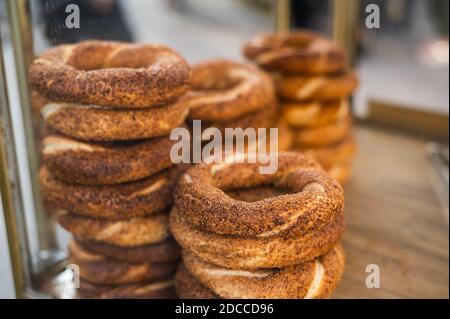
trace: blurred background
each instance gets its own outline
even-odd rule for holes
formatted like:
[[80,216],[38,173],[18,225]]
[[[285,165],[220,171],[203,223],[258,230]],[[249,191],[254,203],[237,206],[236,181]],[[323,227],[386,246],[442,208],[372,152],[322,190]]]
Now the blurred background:
[[[449,81],[449,2],[445,0],[334,0],[304,0],[286,1],[264,0],[101,0],[30,0],[32,39],[35,55],[51,46],[62,43],[70,43],[93,38],[140,42],[160,42],[172,47],[193,63],[204,59],[220,57],[242,60],[241,48],[243,43],[259,32],[273,31],[277,28],[307,28],[317,30],[336,38],[338,31],[343,28],[347,30],[342,41],[360,78],[360,86],[353,98],[353,111],[357,121],[369,126],[381,127],[417,138],[424,142],[434,141],[448,143]],[[37,225],[32,195],[32,184],[27,162],[26,132],[16,129],[13,138],[15,143],[29,240],[33,263],[39,264],[43,257],[38,242],[39,230]],[[17,72],[10,28],[10,18],[7,0],[0,0],[0,26],[9,101],[13,128],[22,128],[23,115],[20,105],[20,93],[15,76]],[[4,221],[0,217],[0,298],[14,297],[10,263],[8,257]],[[76,4],[80,7],[81,25],[80,29],[67,29],[65,25],[67,4]],[[367,14],[365,10],[368,4],[376,4],[380,9],[380,28],[368,29],[365,23]],[[385,152],[382,146],[372,145],[374,152]],[[65,242],[65,233],[58,233],[61,242]],[[448,188],[448,151],[447,147],[447,184]]]

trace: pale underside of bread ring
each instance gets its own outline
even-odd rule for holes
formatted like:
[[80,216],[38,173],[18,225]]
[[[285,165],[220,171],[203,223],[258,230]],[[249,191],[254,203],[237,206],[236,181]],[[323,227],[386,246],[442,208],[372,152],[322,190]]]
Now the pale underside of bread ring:
[[193,66],[193,75],[191,89],[181,100],[188,105],[190,110],[189,119],[198,119],[204,121],[229,121],[260,109],[269,104],[275,102],[275,93],[272,80],[269,75],[253,66],[231,61],[218,59],[203,62]]
[[268,269],[249,271],[219,267],[206,262],[189,252],[183,250],[183,262],[189,272],[194,278],[221,298],[226,299],[232,299],[236,298],[243,299],[311,299],[328,297],[333,291],[341,279],[345,263],[345,255],[341,246],[337,245],[328,252],[314,260],[297,265],[280,269]]
[[184,122],[189,110],[185,104],[178,102],[164,106],[145,109],[133,110],[129,109],[113,110],[93,105],[85,105],[73,103],[60,103],[52,102],[44,105],[40,111],[42,117],[45,124],[51,129],[63,134],[80,140],[91,141],[122,141],[152,138],[167,135],[175,128],[182,125]]
[[200,230],[190,225],[186,221],[174,208],[170,217],[170,225],[171,231],[175,238],[183,248],[192,252],[204,260],[214,264],[229,268],[250,269],[284,267],[301,263],[315,258],[329,251],[340,239],[344,231],[344,218],[342,214],[323,229],[313,230],[305,234],[286,238],[285,237],[255,238],[221,235]]
[[165,104],[174,100],[186,92],[189,86],[191,71],[189,65],[179,54],[167,47],[159,45],[153,45],[133,44],[109,41],[86,41],[78,44],[61,45],[47,50],[32,63],[29,72],[30,83],[41,94],[52,100],[101,105],[113,108],[145,108]]
[[89,217],[98,217],[112,219],[118,219],[155,214],[169,208],[172,204],[173,200],[172,196],[175,185],[182,171],[180,167],[172,168],[139,181],[115,185],[92,186],[80,185],[76,185],[65,183],[53,177],[47,168],[43,167],[40,171],[39,177],[44,205],[50,213],[57,213],[60,211],[68,211],[72,213]]
[[131,247],[157,243],[166,239],[170,236],[167,214],[159,214],[147,217],[138,217],[120,220],[113,220],[97,218],[91,218],[72,214],[67,212],[61,211],[55,216],[61,226],[78,238],[89,240],[125,247]]
[[70,263],[75,264],[79,267],[81,278],[93,284],[108,285],[115,285],[138,282],[148,280],[153,280],[167,277],[175,272],[178,262],[164,263],[154,263],[146,262],[136,263],[120,261],[97,254],[89,251],[75,241],[71,241],[69,245],[69,259]]
[[166,137],[156,138],[140,142],[128,144],[103,144],[82,142],[60,135],[53,134],[43,138],[43,162],[56,178],[72,184],[93,185],[101,185],[116,184],[138,180],[150,176],[174,165],[170,157],[170,151],[175,142]]
[[[203,230],[219,234],[265,238],[289,234],[293,235],[300,234],[312,229],[322,228],[330,223],[343,211],[343,192],[341,186],[326,174],[312,158],[299,153],[287,152],[279,152],[278,157],[278,168],[274,174],[259,174],[260,163],[238,163],[200,164],[187,171],[180,179],[175,192],[175,206],[181,215],[192,225]],[[229,197],[224,191],[242,188],[249,188],[269,185],[286,190],[288,194],[264,199],[254,202],[244,202]]]

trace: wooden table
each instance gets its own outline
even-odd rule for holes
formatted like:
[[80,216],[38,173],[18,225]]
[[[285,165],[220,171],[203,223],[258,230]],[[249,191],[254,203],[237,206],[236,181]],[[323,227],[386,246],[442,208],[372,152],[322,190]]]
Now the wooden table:
[[[448,225],[442,208],[432,187],[425,151],[426,141],[410,137],[366,127],[357,127],[356,134],[359,150],[354,162],[354,171],[352,179],[345,188],[346,196],[346,209],[347,231],[343,241],[347,256],[347,265],[343,280],[333,296],[335,298],[449,298],[449,238]],[[380,288],[367,288],[365,282],[368,275],[365,271],[368,264],[377,264],[380,269]]]

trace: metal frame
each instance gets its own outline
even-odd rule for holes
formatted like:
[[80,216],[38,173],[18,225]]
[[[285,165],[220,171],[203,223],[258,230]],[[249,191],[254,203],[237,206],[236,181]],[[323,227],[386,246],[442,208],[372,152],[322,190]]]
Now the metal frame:
[[276,2],[275,13],[275,28],[277,32],[285,32],[289,30],[290,29],[291,21],[291,1],[289,0],[277,0]]
[[15,147],[9,109],[8,97],[5,72],[4,68],[2,48],[0,44],[0,147],[0,195],[2,202],[9,250],[14,281],[16,297],[22,299],[25,295],[25,288],[31,281],[30,275],[31,263],[25,226],[25,219],[20,189],[20,180],[16,164]]
[[46,214],[43,208],[38,177],[40,162],[38,155],[40,151],[37,147],[35,141],[35,136],[40,136],[33,126],[33,118],[28,80],[28,67],[32,61],[34,55],[32,34],[30,25],[31,21],[30,9],[28,0],[7,0],[7,6],[12,42],[13,46],[19,91],[21,108],[23,117],[23,126],[24,126],[30,175],[33,195],[33,201],[37,223],[39,247],[40,251],[51,251],[57,248],[54,230],[52,226],[51,218]]
[[345,49],[349,65],[353,64],[355,58],[356,48],[356,35],[357,25],[359,20],[358,17],[360,13],[360,0],[333,0],[333,25],[332,29],[333,33],[332,35],[335,42]]

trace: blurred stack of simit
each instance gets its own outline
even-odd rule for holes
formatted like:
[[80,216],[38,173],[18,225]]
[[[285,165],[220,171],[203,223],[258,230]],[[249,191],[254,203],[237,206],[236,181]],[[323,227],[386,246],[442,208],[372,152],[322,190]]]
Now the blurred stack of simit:
[[176,277],[176,289],[180,298],[258,298],[275,298],[292,299],[328,297],[338,285],[344,269],[345,260],[344,251],[339,243],[344,229],[344,200],[342,186],[327,174],[312,157],[296,152],[279,152],[278,157],[278,170],[272,174],[261,174],[261,163],[241,163],[199,164],[187,170],[180,179],[175,192],[175,203],[170,216],[170,225],[173,235],[183,248],[183,262],[178,269]]
[[172,205],[173,189],[183,168],[173,164],[170,158],[170,150],[173,144],[169,137],[171,130],[184,123],[188,110],[179,100],[189,87],[191,71],[186,61],[171,49],[158,45],[139,45],[116,42],[88,41],[73,45],[63,45],[49,49],[36,59],[30,68],[29,75],[32,89],[45,99],[46,103],[35,103],[45,125],[42,144],[43,164],[39,176],[44,204],[49,212],[55,215],[59,223],[74,236],[69,248],[70,262],[79,266],[81,280],[80,297],[105,298],[174,298],[173,275],[180,255],[179,248],[171,236],[168,223],[168,213]]
[[281,103],[281,118],[289,125],[293,132],[294,150],[309,153],[334,177],[342,183],[346,182],[349,177],[351,168],[351,161],[356,148],[351,132],[352,128],[351,114],[349,108],[349,97],[357,85],[357,78],[354,72],[347,68],[346,57],[342,49],[321,35],[307,31],[295,31],[289,34],[265,34],[257,36],[249,41],[244,48],[245,56],[273,74],[277,93]]
[[[182,99],[189,107],[188,125],[192,128],[194,120],[200,120],[202,127],[202,141],[206,142],[212,139],[212,134],[208,133],[207,128],[213,127],[219,129],[223,136],[226,128],[235,129],[242,129],[253,128],[258,135],[258,128],[265,128],[278,127],[278,150],[288,150],[291,146],[292,138],[286,125],[278,123],[275,119],[277,104],[273,82],[270,76],[258,68],[250,65],[223,59],[215,59],[199,63],[192,66],[193,72],[191,89]],[[243,146],[247,147],[251,145],[244,142]],[[270,132],[267,137],[270,142]]]

